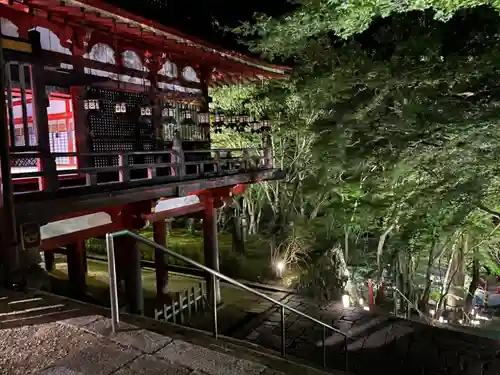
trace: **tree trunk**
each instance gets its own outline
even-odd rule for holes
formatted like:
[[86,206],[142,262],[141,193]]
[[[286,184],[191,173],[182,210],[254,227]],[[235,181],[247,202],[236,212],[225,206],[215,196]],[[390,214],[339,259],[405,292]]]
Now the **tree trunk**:
[[424,312],[428,309],[428,303],[430,296],[430,292],[432,283],[431,278],[431,271],[433,263],[434,257],[433,258],[435,244],[433,240],[428,258],[427,266],[426,271],[424,289],[423,287],[422,295],[419,302],[419,309]]
[[480,279],[480,265],[476,248],[475,247],[473,254],[473,260],[471,273],[472,275],[472,279],[470,283],[468,288],[468,292],[465,301],[465,311],[469,312],[472,308],[472,304],[475,292],[478,286]]

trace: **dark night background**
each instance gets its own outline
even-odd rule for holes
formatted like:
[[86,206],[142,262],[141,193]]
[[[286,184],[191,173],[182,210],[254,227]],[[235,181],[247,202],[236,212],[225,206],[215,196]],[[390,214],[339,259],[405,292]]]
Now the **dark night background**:
[[292,5],[286,0],[253,0],[247,1],[219,0],[106,0],[106,2],[178,30],[217,45],[240,52],[248,53],[245,46],[237,42],[234,36],[229,32],[224,32],[223,27],[233,28],[237,26],[243,21],[251,20],[255,13],[264,13],[275,16],[291,10]]

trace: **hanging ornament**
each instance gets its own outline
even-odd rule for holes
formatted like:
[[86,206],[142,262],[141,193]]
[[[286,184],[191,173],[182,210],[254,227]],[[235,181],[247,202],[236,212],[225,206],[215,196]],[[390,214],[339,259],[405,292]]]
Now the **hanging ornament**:
[[260,128],[260,123],[256,118],[252,117],[251,116],[247,129],[245,130],[249,133],[253,134],[257,133],[259,128]]
[[244,132],[249,123],[249,117],[246,115],[241,115],[239,118],[238,131],[240,132]]
[[96,90],[89,88],[85,88],[83,95],[78,99],[83,100],[84,108],[84,110],[88,112],[100,112],[102,108],[102,105],[101,100],[99,96],[96,91]]
[[271,129],[271,122],[268,116],[266,115],[265,115],[261,118],[260,123],[260,127],[259,132],[262,133],[268,133]]
[[215,113],[214,118],[214,133],[222,133],[223,129],[223,128],[225,125],[225,114],[221,111],[219,111]]
[[121,93],[119,93],[113,103],[114,114],[126,114],[127,112],[127,99],[125,95]]
[[163,107],[162,112],[163,136],[164,141],[172,141],[174,137],[175,131],[178,130],[177,122],[175,118],[176,112],[175,114],[175,109],[172,105],[168,103]]
[[228,128],[232,130],[237,130],[238,124],[237,117],[233,116],[229,116],[227,121],[228,123]]
[[153,105],[150,99],[149,98],[145,98],[145,99],[139,108],[140,108],[140,116],[143,117],[151,117],[153,113]]

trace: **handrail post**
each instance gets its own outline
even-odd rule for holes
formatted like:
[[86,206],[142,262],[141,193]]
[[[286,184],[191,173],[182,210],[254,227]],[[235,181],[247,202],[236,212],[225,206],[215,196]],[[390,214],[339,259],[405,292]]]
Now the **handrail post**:
[[326,367],[327,360],[326,351],[326,338],[327,334],[326,333],[326,328],[327,327],[323,326],[322,347],[323,353],[323,367]]
[[285,307],[283,306],[281,306],[281,353],[282,357],[285,357],[286,355],[286,334],[285,315]]
[[[113,237],[126,235],[152,247],[163,251],[170,256],[196,267],[206,272],[212,276],[209,281],[212,289],[216,288],[220,279],[224,280],[237,287],[272,303],[280,308],[281,312],[281,352],[282,356],[286,356],[286,332],[285,309],[297,315],[322,326],[344,337],[345,357],[345,363],[346,371],[348,368],[348,343],[349,335],[336,328],[310,316],[292,307],[289,307],[263,293],[249,287],[217,271],[162,246],[157,243],[128,230],[123,230],[113,233],[107,233],[106,238],[107,244],[110,280],[110,286],[113,327],[114,332],[119,322],[118,297],[116,283],[116,274],[114,256],[114,250]],[[213,333],[215,338],[218,338],[218,319],[217,306],[218,296],[216,292],[209,297],[213,304]],[[325,340],[325,348],[326,346],[326,334],[324,334]],[[203,286],[209,284],[200,284]],[[175,303],[172,307],[175,309]],[[172,315],[175,315],[173,310]]]
[[348,360],[348,336],[344,336],[344,342],[345,360],[345,371],[347,374],[349,366],[348,365],[349,361]]
[[[218,324],[217,303],[217,293],[213,293],[213,301],[212,299],[213,307],[213,334],[215,339],[218,339]],[[212,278],[212,285],[213,291],[216,291],[217,285],[217,278],[214,274]]]
[[107,232],[106,237],[106,242],[108,261],[108,269],[110,289],[110,300],[112,327],[112,333],[116,333],[120,319],[119,315],[118,294],[117,280],[115,258],[114,244],[113,235]]

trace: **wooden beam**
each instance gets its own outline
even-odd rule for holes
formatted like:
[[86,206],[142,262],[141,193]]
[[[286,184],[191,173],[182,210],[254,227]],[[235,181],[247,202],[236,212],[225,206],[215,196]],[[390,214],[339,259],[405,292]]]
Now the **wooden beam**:
[[152,223],[161,222],[168,218],[173,217],[177,217],[194,213],[202,211],[204,208],[203,204],[199,203],[200,204],[195,204],[187,206],[161,212],[157,213],[153,213],[143,214],[142,217],[146,220]]
[[169,197],[183,196],[219,187],[253,183],[258,181],[283,179],[286,172],[275,170],[264,170],[260,171],[249,172],[225,176],[214,177],[210,179],[194,179],[190,181],[151,184],[151,181],[135,183],[131,182],[124,185],[119,185],[112,188],[108,186],[76,188],[60,190],[54,194],[43,193],[43,192],[19,195],[15,196],[16,217],[20,223],[25,222],[37,221],[43,223],[51,221],[58,217],[76,212],[98,210],[107,207],[114,207],[130,203]]
[[[166,254],[161,250],[155,249],[154,253],[155,255],[154,259],[155,263],[156,280],[157,298],[163,303],[164,298],[168,295],[168,259]],[[154,240],[157,244],[165,247],[167,242],[166,235],[166,225],[165,220],[161,220],[154,223],[153,230]]]

